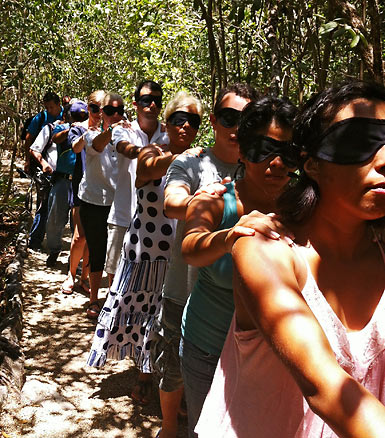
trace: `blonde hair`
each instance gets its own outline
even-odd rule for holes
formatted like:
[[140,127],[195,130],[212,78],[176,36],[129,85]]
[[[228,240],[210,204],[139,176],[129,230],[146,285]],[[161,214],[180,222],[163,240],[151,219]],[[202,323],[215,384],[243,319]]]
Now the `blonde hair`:
[[183,107],[194,107],[201,118],[203,114],[203,107],[199,99],[188,93],[184,91],[179,91],[167,104],[164,111],[164,120],[167,121],[171,114]]
[[102,103],[101,102],[104,100],[106,94],[104,90],[97,90],[93,92],[88,96],[88,103],[93,101]]
[[118,94],[116,93],[111,93],[109,92],[105,94],[105,95],[102,102],[102,106],[104,106],[108,104],[108,102],[113,101],[118,101],[124,104],[123,98]]

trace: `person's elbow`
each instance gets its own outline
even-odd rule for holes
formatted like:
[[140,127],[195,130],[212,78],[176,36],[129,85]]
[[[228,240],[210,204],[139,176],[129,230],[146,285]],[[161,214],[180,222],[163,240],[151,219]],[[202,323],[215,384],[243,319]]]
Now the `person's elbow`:
[[188,235],[183,238],[182,244],[181,251],[183,259],[186,263],[192,266],[199,267],[203,267],[208,265],[205,262],[205,258],[199,255],[196,250],[196,243],[194,236]]
[[174,215],[174,206],[172,202],[171,201],[170,197],[165,197],[164,204],[164,212],[167,217],[172,219],[176,218]]
[[185,220],[186,212],[186,199],[188,195],[180,195],[180,196],[173,194],[169,194],[165,193],[164,208],[164,212],[167,217],[171,219]]

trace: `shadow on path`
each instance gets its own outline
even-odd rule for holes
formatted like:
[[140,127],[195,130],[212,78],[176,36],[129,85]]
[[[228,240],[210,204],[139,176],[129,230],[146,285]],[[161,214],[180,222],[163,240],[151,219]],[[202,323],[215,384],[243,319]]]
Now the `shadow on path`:
[[[85,366],[96,322],[88,320],[85,312],[88,302],[88,296],[75,287],[72,295],[61,294],[60,287],[67,273],[67,264],[69,249],[69,230],[66,230],[64,249],[59,257],[57,265],[52,270],[45,266],[47,253],[31,251],[24,264],[24,324],[22,346],[25,356],[26,380],[22,394],[23,406],[7,406],[0,422],[0,436],[2,431],[11,438],[22,436],[26,438],[49,438],[53,437],[74,438],[123,438],[140,437],[149,438],[155,436],[161,424],[159,401],[156,384],[154,385],[152,402],[146,406],[137,405],[130,398],[131,389],[134,385],[138,373],[132,361],[127,359],[122,361],[108,363],[102,370]],[[105,278],[100,297],[105,297],[107,293]],[[182,423],[181,437],[187,436],[186,425]]]

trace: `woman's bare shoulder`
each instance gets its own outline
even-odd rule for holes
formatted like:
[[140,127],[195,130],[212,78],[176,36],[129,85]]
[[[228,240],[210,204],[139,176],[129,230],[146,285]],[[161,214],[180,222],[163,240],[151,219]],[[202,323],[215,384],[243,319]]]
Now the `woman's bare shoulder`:
[[283,239],[275,240],[269,238],[257,232],[254,236],[240,237],[235,243],[232,250],[232,255],[235,267],[241,275],[245,274],[258,275],[262,278],[269,280],[274,276],[274,280],[290,281],[297,280],[300,287],[305,283],[307,273],[305,259],[299,252],[299,248]]

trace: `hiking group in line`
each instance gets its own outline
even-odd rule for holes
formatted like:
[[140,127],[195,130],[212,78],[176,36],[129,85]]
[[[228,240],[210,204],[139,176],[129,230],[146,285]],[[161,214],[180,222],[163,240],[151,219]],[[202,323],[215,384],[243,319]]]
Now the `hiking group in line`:
[[[133,359],[140,373],[130,396],[136,403],[149,403],[154,379],[158,382],[163,425],[156,435],[161,438],[176,438],[179,414],[186,408],[189,438],[249,438],[384,437],[385,433],[385,277],[382,235],[385,206],[385,87],[357,80],[335,85],[311,97],[299,110],[288,99],[260,93],[247,84],[236,83],[219,91],[209,118],[215,136],[212,144],[194,143],[204,114],[203,104],[193,95],[181,90],[164,105],[163,87],[149,79],[137,85],[132,103],[137,119],[128,121],[123,98],[118,94],[96,89],[85,101],[66,98],[63,106],[55,93],[49,92],[43,98],[45,109],[32,118],[25,134],[26,172],[39,166],[47,177],[38,187],[38,204],[29,238],[30,250],[41,250],[46,234],[47,267],[53,270],[61,250],[62,234],[70,212],[72,236],[68,273],[60,293],[72,294],[77,283],[90,298],[86,316],[98,321],[86,365],[103,368],[108,360]],[[109,289],[107,297],[98,297],[103,272],[108,273]]]

